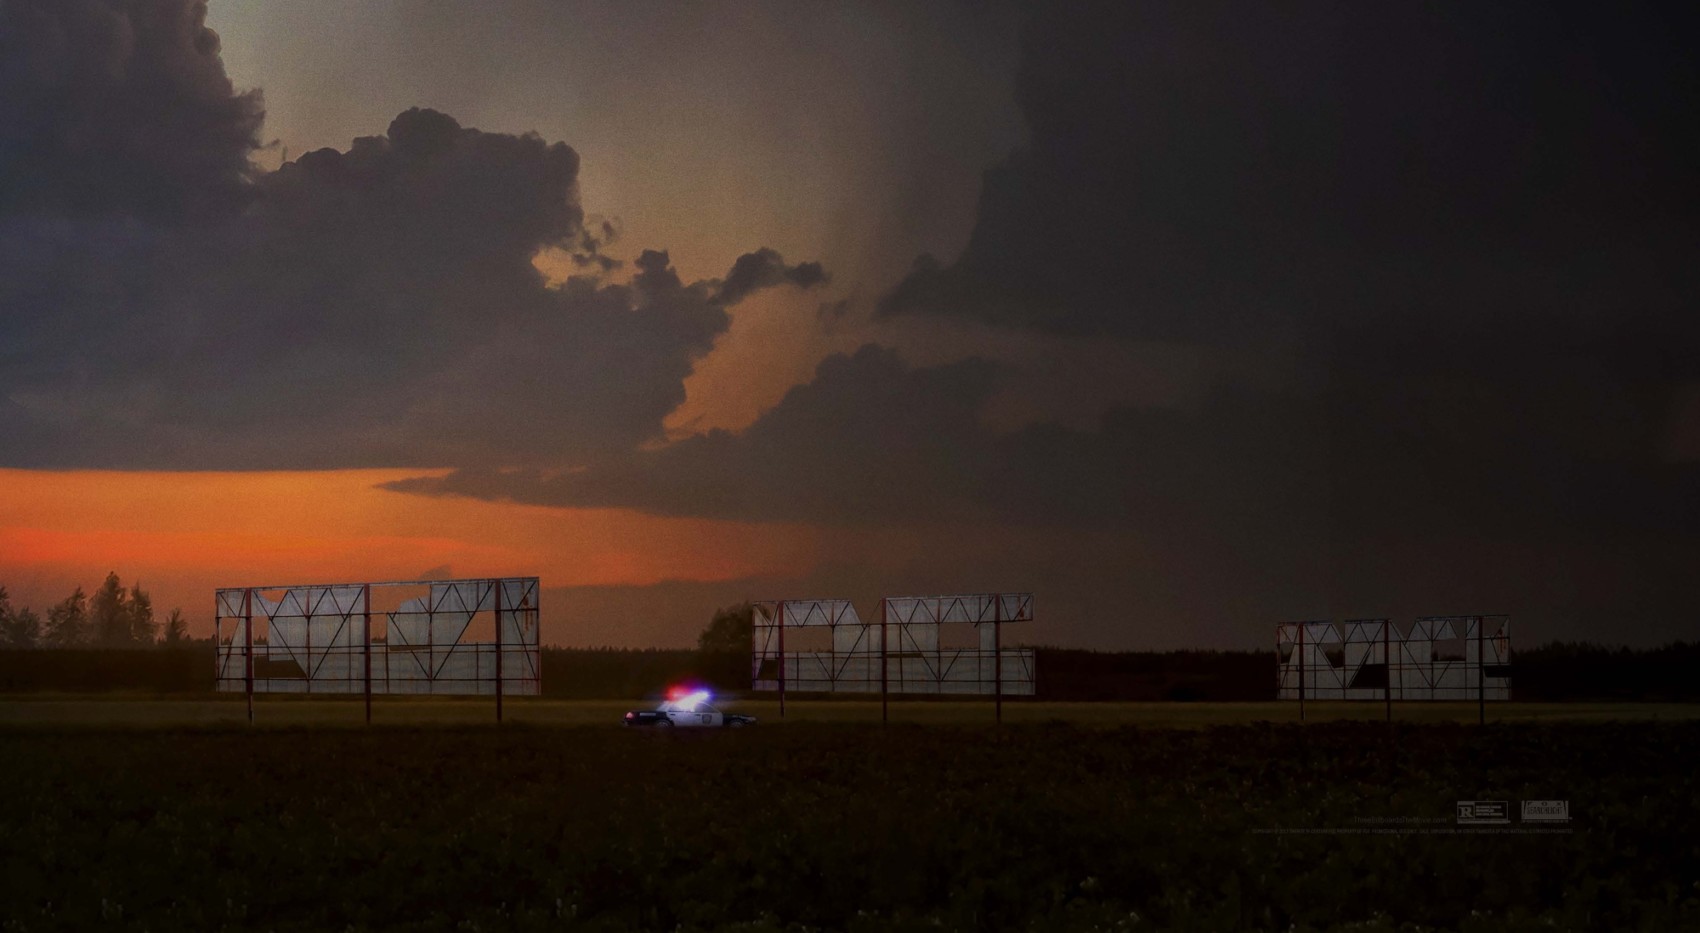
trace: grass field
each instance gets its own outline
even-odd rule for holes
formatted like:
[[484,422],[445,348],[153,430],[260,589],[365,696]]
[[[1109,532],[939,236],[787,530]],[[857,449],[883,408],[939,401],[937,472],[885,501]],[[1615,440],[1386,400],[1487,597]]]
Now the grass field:
[[[0,699],[0,726],[95,727],[172,727],[240,724],[246,721],[244,697],[180,698],[102,694],[63,695],[33,694]],[[1004,721],[1008,724],[1065,722],[1078,725],[1169,727],[1178,728],[1263,722],[1296,723],[1300,719],[1296,702],[1183,703],[1169,702],[1065,703],[1014,701],[1004,703]],[[1700,719],[1700,703],[1493,703],[1487,709],[1489,722],[1686,721]],[[440,698],[381,698],[374,700],[374,724],[414,726],[494,724],[494,699]],[[624,711],[653,704],[642,700],[623,701],[508,698],[503,713],[509,722],[552,726],[617,725]],[[364,707],[360,697],[328,699],[272,696],[256,698],[255,725],[266,727],[364,725]],[[727,708],[756,715],[764,726],[809,722],[879,722],[882,710],[878,701],[788,701],[783,719],[773,699],[729,701]],[[888,708],[891,721],[959,725],[992,724],[995,712],[990,701],[896,701]],[[1479,712],[1475,703],[1413,703],[1394,706],[1395,721],[1476,723]],[[1305,710],[1307,722],[1382,721],[1386,713],[1381,703],[1309,702]]]
[[[357,728],[360,703],[265,699],[258,729],[241,725],[241,701],[10,699],[0,705],[0,929],[451,930],[561,929],[1368,930],[1700,929],[1700,720],[1685,706],[1495,707],[1507,720],[1484,728],[1450,722],[1256,721],[1297,715],[1283,704],[1010,704],[1000,730],[983,704],[897,704],[893,712],[934,721],[877,725],[878,704],[793,703],[783,726],[664,736],[612,726],[624,703],[513,702],[511,723],[495,728],[487,701],[383,701],[377,729]],[[1455,823],[1456,801],[1509,800],[1514,822],[1481,831]],[[1517,800],[1568,799],[1575,822],[1542,830],[1516,820]],[[1396,714],[1464,717],[1474,708],[1396,709]],[[1380,708],[1316,706],[1311,714],[1372,715]],[[770,717],[773,706],[738,704]]]

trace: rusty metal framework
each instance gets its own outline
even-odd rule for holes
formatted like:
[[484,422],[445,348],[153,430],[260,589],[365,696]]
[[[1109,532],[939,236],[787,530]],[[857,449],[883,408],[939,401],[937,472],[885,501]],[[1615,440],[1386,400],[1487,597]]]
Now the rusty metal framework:
[[1505,615],[1425,616],[1402,628],[1386,618],[1282,623],[1276,629],[1277,698],[1285,700],[1377,700],[1390,704],[1394,701],[1501,701],[1510,699],[1510,617]]
[[[787,690],[814,693],[879,693],[883,702],[892,694],[991,696],[996,700],[1000,719],[1003,696],[1032,696],[1035,691],[1035,654],[1031,648],[1003,648],[1002,625],[1033,620],[1033,597],[1030,592],[919,597],[888,597],[881,600],[878,622],[863,622],[848,599],[763,601],[754,604],[752,640],[752,689],[778,691],[782,716]],[[827,648],[786,649],[786,631],[820,627],[828,630]],[[947,645],[940,639],[941,627],[955,624],[973,628],[972,645]]]
[[247,694],[251,721],[255,693],[363,694],[369,721],[373,694],[494,695],[499,720],[504,695],[535,695],[541,692],[539,580],[536,576],[435,581],[392,581],[352,584],[221,588],[215,594],[216,689]]

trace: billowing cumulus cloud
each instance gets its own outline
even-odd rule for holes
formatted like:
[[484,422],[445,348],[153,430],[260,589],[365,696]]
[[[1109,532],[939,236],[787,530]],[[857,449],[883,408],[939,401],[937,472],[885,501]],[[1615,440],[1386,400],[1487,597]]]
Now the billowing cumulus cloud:
[[[1636,62],[1627,41],[1646,36],[1647,21],[1622,22],[1580,40],[1559,20],[1534,19],[1530,36],[1493,11],[1220,8],[1112,4],[1033,12],[1025,36],[1019,91],[1032,143],[986,175],[977,225],[963,253],[948,265],[927,258],[883,300],[885,314],[947,316],[1036,331],[1233,349],[1298,374],[1287,386],[1221,384],[1196,411],[1118,411],[1093,432],[1039,425],[1001,436],[979,424],[995,377],[989,366],[912,370],[872,351],[832,363],[741,436],[717,433],[526,491],[525,496],[690,513],[815,518],[980,512],[1052,520],[1121,519],[1184,507],[1212,515],[1244,492],[1293,499],[1301,477],[1317,476],[1330,492],[1322,511],[1347,539],[1370,528],[1453,533],[1487,522],[1525,536],[1561,526],[1634,533],[1695,527],[1694,471],[1665,462],[1674,397],[1700,373],[1692,314],[1694,234],[1654,186],[1691,189],[1690,173],[1662,145],[1672,107],[1650,83],[1663,71]],[[1561,61],[1510,54],[1582,43],[1595,55],[1604,85],[1580,96],[1559,80]],[[768,251],[742,256],[722,289],[782,280],[783,261]],[[1604,135],[1599,143],[1569,144],[1577,125]],[[1640,134],[1613,107],[1644,119]],[[1681,51],[1655,38],[1653,53]]]
[[757,251],[740,255],[721,285],[717,300],[724,305],[734,305],[753,292],[787,283],[805,289],[825,284],[830,278],[819,262],[806,262],[791,266],[786,265],[781,254],[769,248],[763,248]]
[[173,219],[230,209],[243,201],[251,175],[248,156],[256,146],[262,111],[259,93],[235,93],[219,58],[219,37],[204,25],[205,3],[107,0],[17,0],[0,6],[0,213],[103,215],[118,211],[149,218]]
[[[6,77],[5,187],[0,195],[0,355],[0,427],[10,465],[243,468],[569,463],[629,449],[661,434],[661,419],[684,399],[683,380],[727,326],[725,287],[714,281],[683,283],[661,251],[644,251],[629,282],[614,285],[591,276],[548,285],[531,262],[541,250],[561,249],[604,272],[617,264],[600,252],[618,232],[611,221],[586,223],[578,192],[579,155],[564,143],[466,128],[446,114],[416,108],[398,115],[383,135],[357,138],[347,150],[319,149],[264,175],[246,167],[260,117],[257,96],[233,91],[196,3],[112,2],[8,6]],[[735,269],[727,276],[748,289],[825,277],[817,265],[783,266]]]

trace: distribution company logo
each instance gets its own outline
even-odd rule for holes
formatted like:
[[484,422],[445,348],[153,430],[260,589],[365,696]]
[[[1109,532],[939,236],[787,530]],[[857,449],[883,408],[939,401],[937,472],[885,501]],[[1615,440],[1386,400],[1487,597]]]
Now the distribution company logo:
[[1522,800],[1521,805],[1521,822],[1528,823],[1566,824],[1571,820],[1568,800]]

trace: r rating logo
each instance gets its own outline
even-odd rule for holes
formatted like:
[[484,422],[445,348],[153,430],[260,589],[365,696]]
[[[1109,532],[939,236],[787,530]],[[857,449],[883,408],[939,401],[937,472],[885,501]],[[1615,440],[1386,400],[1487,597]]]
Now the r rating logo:
[[1457,824],[1462,825],[1505,825],[1510,823],[1508,801],[1457,801]]

